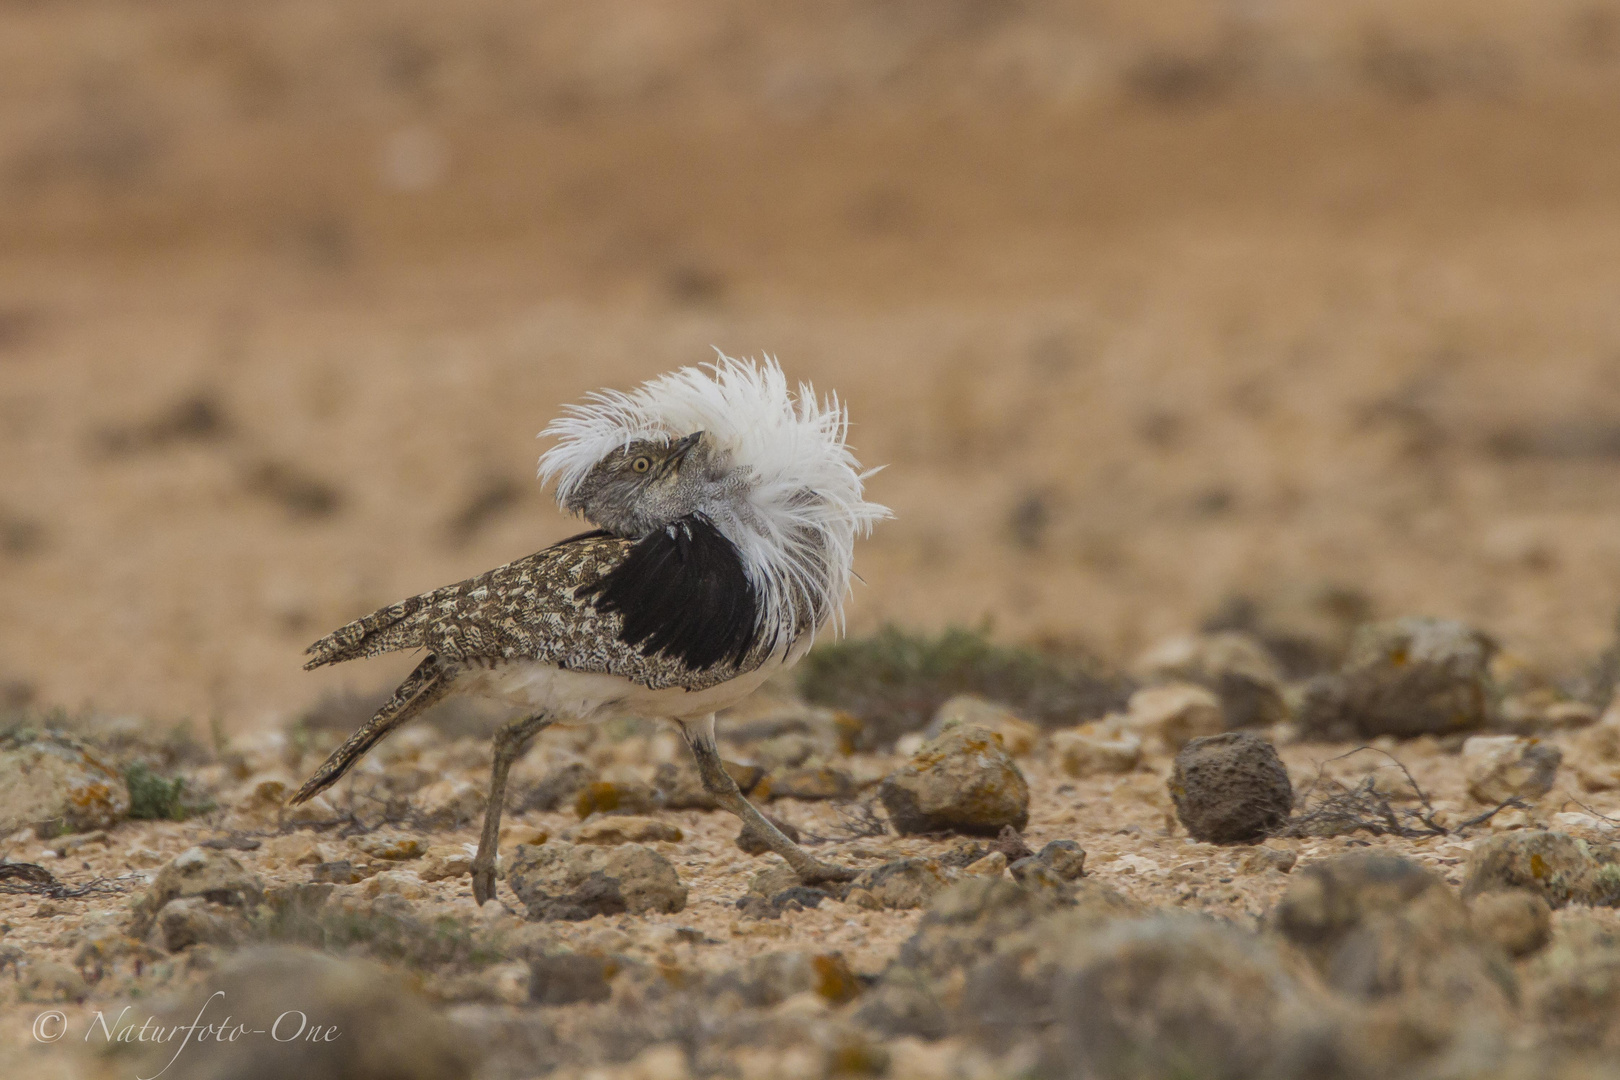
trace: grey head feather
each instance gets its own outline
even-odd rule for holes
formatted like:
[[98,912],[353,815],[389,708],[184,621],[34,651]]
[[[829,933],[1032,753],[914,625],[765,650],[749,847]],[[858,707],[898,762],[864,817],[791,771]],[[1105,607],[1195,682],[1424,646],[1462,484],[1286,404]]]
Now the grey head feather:
[[638,439],[615,449],[597,462],[569,493],[563,507],[621,538],[639,538],[695,512],[723,513],[747,493],[746,471],[733,468],[729,455],[719,449],[700,431],[678,439]]

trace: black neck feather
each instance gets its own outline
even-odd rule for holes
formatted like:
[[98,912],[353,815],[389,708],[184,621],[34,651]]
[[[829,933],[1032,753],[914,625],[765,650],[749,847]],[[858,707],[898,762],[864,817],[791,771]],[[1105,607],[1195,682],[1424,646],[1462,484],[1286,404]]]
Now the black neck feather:
[[694,513],[639,539],[622,563],[578,592],[579,597],[594,597],[599,610],[619,612],[623,620],[620,638],[644,653],[665,655],[695,670],[742,662],[756,644],[758,598],[746,575],[738,549],[704,515]]

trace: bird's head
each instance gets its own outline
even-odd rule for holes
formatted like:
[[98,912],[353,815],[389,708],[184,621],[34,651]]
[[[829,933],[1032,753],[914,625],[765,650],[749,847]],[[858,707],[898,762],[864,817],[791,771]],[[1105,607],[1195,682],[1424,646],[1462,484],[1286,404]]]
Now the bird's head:
[[714,506],[726,492],[731,471],[726,455],[701,430],[677,439],[638,439],[616,448],[592,466],[565,498],[564,509],[582,516],[617,536],[638,537],[689,514]]
[[866,476],[846,441],[848,414],[836,397],[819,398],[807,383],[794,390],[774,359],[758,363],[719,357],[713,366],[685,368],[654,379],[631,391],[601,390],[570,407],[541,433],[557,441],[540,459],[540,476],[554,480],[560,506],[617,535],[635,539],[688,515],[701,512],[737,550],[745,574],[760,596],[759,624],[767,632],[807,633],[838,612],[851,576],[855,540],[890,512],[863,499]]

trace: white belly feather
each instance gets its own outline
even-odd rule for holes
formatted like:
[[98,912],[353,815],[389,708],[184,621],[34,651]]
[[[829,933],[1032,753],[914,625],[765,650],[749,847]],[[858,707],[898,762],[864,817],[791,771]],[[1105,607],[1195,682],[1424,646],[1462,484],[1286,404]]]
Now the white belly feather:
[[560,723],[600,722],[623,717],[690,719],[706,716],[725,708],[748,695],[776,673],[797,662],[810,643],[802,638],[788,655],[775,654],[758,668],[726,682],[693,692],[677,687],[651,689],[618,675],[567,670],[537,661],[511,661],[495,668],[467,671],[460,680],[468,691],[533,714],[544,713]]

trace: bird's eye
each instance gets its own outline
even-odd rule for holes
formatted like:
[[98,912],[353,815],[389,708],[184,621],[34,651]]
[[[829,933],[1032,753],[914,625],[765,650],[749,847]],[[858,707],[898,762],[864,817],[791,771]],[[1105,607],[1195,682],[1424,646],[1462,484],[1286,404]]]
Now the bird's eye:
[[651,459],[646,456],[639,456],[632,461],[631,466],[632,470],[637,473],[645,473],[651,468]]

